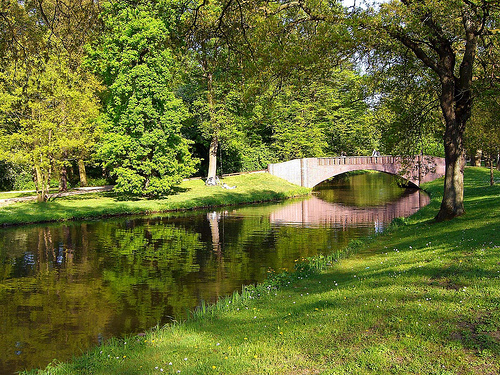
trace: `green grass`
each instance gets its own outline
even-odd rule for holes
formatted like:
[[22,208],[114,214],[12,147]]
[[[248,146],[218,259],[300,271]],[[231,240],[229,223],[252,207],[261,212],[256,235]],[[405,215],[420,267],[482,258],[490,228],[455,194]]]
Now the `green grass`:
[[186,210],[216,206],[229,205],[284,199],[292,196],[308,194],[312,189],[302,188],[265,173],[257,173],[226,177],[223,181],[230,186],[237,186],[233,190],[224,189],[219,186],[206,186],[201,179],[185,180],[176,190],[173,194],[162,199],[141,199],[127,200],[113,193],[93,193],[57,198],[46,203],[28,202],[21,202],[0,206],[0,225],[8,225],[90,218],[120,215],[150,213],[177,210]]
[[299,264],[297,272],[276,275],[267,282],[222,299],[214,306],[201,305],[188,321],[155,329],[145,334],[114,340],[65,364],[53,364],[43,374],[161,374],[261,374],[499,374],[500,365],[500,186],[489,187],[488,172],[485,168],[467,168],[465,174],[467,215],[448,222],[434,224],[433,219],[441,202],[442,180],[425,185],[432,196],[432,203],[407,220],[399,220],[385,233],[350,245],[349,253],[316,258]]
[[[25,191],[18,191],[4,192],[0,192],[0,199],[18,198],[23,197],[31,197],[36,196],[36,191],[27,190]],[[52,188],[49,190],[50,194],[53,194],[58,192],[58,188]]]

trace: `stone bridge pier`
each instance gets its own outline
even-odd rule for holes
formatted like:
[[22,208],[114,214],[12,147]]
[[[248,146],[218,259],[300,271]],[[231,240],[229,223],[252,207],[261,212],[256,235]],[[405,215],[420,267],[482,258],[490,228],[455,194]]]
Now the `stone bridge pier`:
[[347,172],[359,170],[374,170],[402,177],[418,187],[421,183],[428,182],[441,177],[445,175],[445,162],[444,158],[423,155],[419,155],[414,157],[403,157],[397,156],[385,155],[383,156],[356,156],[309,158],[295,159],[290,161],[268,165],[268,172],[273,175],[277,176],[297,185],[311,188],[325,180],[330,178]]

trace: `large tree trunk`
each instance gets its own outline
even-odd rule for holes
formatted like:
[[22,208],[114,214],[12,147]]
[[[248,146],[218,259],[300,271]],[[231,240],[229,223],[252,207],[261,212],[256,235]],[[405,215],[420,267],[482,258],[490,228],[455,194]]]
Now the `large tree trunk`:
[[87,180],[86,170],[85,166],[84,161],[83,159],[79,159],[78,162],[79,173],[80,181],[80,186],[82,187],[86,187],[88,183]]
[[462,87],[453,76],[450,70],[450,74],[446,74],[441,77],[442,91],[440,101],[442,112],[445,119],[446,127],[444,137],[445,161],[446,165],[443,197],[440,209],[436,217],[437,222],[447,220],[465,214],[464,203],[464,183],[465,151],[463,147],[463,138],[466,122],[470,116],[471,108],[470,91],[467,92],[461,89]]
[[455,145],[447,145],[448,142],[445,142],[445,159],[446,165],[443,197],[440,209],[436,217],[436,221],[441,221],[448,220],[461,215],[465,214],[464,203],[464,178],[465,156],[463,150]]
[[36,175],[37,197],[37,201],[40,202],[46,202],[48,199],[50,179],[51,175],[51,171],[49,170],[47,175],[43,175],[41,168],[38,166],[35,167]]
[[61,168],[60,177],[59,188],[59,192],[65,192],[68,190],[67,183],[67,169],[66,165],[63,165]]
[[44,183],[42,178],[42,174],[40,168],[37,166],[35,166],[35,183],[37,194],[37,202],[41,202],[45,201],[43,189],[43,185]]
[[207,75],[207,96],[211,126],[212,137],[209,149],[209,154],[208,159],[209,163],[207,179],[211,178],[215,179],[217,171],[217,154],[219,143],[218,137],[219,131],[219,125],[216,119],[213,87],[213,75],[209,72]]
[[209,162],[208,173],[207,178],[214,178],[216,177],[217,169],[217,159],[218,141],[216,136],[214,135],[212,138],[210,145],[209,154]]

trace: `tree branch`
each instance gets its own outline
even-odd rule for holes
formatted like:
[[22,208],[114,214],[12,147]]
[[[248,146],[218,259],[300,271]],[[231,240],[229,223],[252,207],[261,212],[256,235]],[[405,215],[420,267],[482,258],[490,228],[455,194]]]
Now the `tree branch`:
[[440,76],[442,72],[438,65],[421,47],[419,43],[413,40],[407,35],[404,32],[402,28],[398,27],[397,26],[396,30],[386,29],[390,36],[396,39],[408,48],[413,51],[418,58],[428,67],[434,71]]

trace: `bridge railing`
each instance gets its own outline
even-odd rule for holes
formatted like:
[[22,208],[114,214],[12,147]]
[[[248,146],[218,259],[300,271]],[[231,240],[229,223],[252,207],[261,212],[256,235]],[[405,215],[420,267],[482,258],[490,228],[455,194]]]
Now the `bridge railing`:
[[342,156],[338,157],[328,157],[318,158],[318,165],[324,166],[335,165],[344,165],[377,164],[391,164],[395,162],[395,157],[393,156]]

